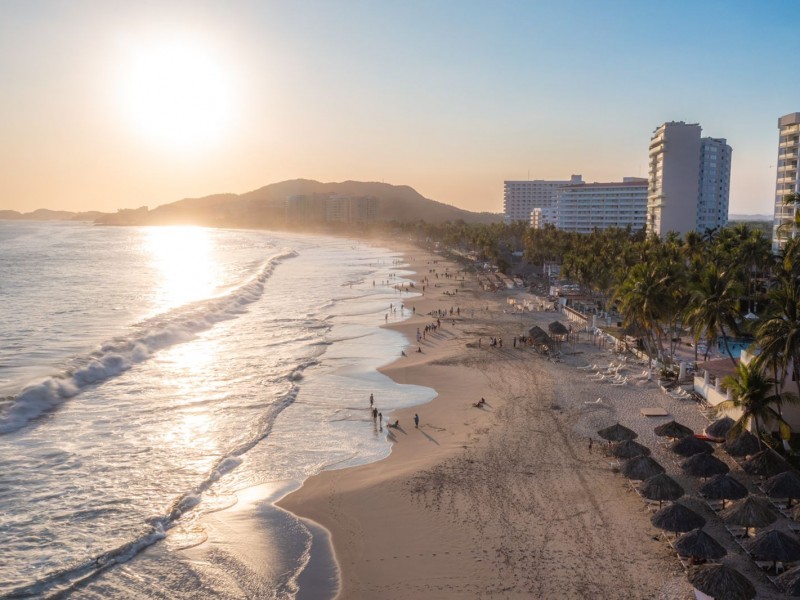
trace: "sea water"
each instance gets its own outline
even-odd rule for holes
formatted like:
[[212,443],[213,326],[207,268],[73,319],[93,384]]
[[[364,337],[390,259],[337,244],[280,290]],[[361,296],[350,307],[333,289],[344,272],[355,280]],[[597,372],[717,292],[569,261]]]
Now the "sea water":
[[[323,469],[343,467],[379,459],[391,450],[384,433],[374,427],[368,408],[372,392],[382,413],[431,400],[435,392],[427,388],[396,384],[375,370],[398,356],[408,340],[379,325],[409,316],[400,304],[409,296],[394,289],[407,273],[396,252],[343,238],[269,232],[180,227],[110,228],[81,223],[0,222],[0,597],[177,598],[218,597],[297,598],[299,576],[309,559],[309,526],[276,509],[259,512],[259,544],[273,548],[254,564],[245,539],[236,552],[208,546],[204,516],[245,505],[253,490],[273,489],[276,496]],[[191,549],[205,548],[200,561]]]

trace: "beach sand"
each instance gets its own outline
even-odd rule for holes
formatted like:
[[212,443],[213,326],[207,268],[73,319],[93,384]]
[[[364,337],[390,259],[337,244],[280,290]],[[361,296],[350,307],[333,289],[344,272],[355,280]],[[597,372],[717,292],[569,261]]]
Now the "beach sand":
[[[415,248],[406,249],[418,288],[424,275],[431,279],[424,295],[405,303],[417,309],[414,318],[391,325],[410,339],[405,356],[381,370],[399,382],[431,386],[439,395],[428,404],[394,413],[401,427],[391,431],[394,447],[388,459],[354,468],[321,472],[277,504],[329,530],[340,571],[340,598],[418,599],[423,598],[693,598],[693,593],[680,562],[650,522],[651,511],[606,458],[595,431],[618,421],[633,429],[690,494],[701,484],[682,476],[672,455],[658,444],[652,428],[673,418],[699,431],[708,423],[694,403],[668,398],[655,383],[621,386],[591,381],[578,365],[607,364],[616,357],[592,344],[590,338],[563,346],[563,362],[552,362],[528,348],[513,348],[512,339],[536,323],[544,328],[562,315],[551,313],[514,313],[506,310],[506,294],[480,291],[474,276],[443,278],[442,273],[456,274],[458,266]],[[747,558],[734,556],[726,563],[739,567],[759,588],[759,597],[780,597]],[[419,344],[423,353],[416,353],[415,332],[434,321],[428,312],[459,306],[462,315],[442,318],[442,327]],[[706,506],[690,499],[688,503],[709,519],[711,531],[732,553],[736,550]],[[641,407],[663,407],[670,416],[649,419],[638,412]],[[489,336],[502,336],[503,347],[489,348]],[[481,409],[472,405],[483,396],[488,404]],[[413,414],[420,415],[419,429],[414,427]]]

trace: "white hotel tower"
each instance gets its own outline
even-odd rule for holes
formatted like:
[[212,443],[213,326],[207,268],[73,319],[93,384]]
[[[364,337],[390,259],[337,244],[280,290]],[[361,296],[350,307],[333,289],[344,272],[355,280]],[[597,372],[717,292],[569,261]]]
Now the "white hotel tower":
[[723,227],[727,224],[730,183],[731,148],[723,138],[700,138],[701,128],[699,124],[687,124],[683,122],[667,122],[656,129],[649,145],[648,232],[664,237],[671,230],[683,236],[690,231],[703,231],[717,227]]
[[786,196],[800,191],[798,183],[798,157],[800,153],[800,113],[796,112],[781,117],[778,122],[779,132],[779,141],[773,228],[773,251],[777,252],[785,243],[789,239],[797,236],[797,229],[794,223],[795,213],[799,209],[795,206],[785,206],[785,200]]
[[529,222],[533,210],[537,208],[548,210],[555,206],[556,198],[556,193],[563,185],[582,183],[582,175],[572,175],[571,180],[560,181],[552,180],[504,181],[504,222],[508,224],[517,221]]

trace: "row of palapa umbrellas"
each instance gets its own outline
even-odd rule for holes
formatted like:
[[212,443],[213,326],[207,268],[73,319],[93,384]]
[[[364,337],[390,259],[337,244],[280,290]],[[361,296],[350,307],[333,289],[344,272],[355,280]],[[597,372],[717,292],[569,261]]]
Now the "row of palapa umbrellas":
[[[618,423],[597,432],[604,439],[615,443],[610,452],[618,458],[627,459],[619,470],[629,479],[643,481],[637,490],[646,499],[659,502],[659,509],[650,520],[654,525],[669,532],[684,534],[673,545],[680,556],[715,562],[727,554],[726,549],[702,529],[707,522],[704,518],[677,500],[686,494],[681,485],[665,473],[665,469],[651,457],[649,448],[634,441],[638,434]],[[714,449],[709,443],[695,437],[691,429],[673,420],[654,429],[656,435],[673,439],[669,450],[687,458],[679,465],[686,474],[704,479],[711,478],[699,488],[698,493],[709,500],[722,500],[722,510],[720,514],[725,524],[749,529],[768,527],[780,517],[767,498],[750,495],[746,487],[730,475],[728,465],[713,455]],[[800,476],[776,453],[770,449],[759,451],[758,441],[754,435],[746,431],[737,438],[724,443],[723,448],[733,456],[750,456],[742,464],[744,470],[752,475],[768,477],[762,488],[770,498],[787,499],[789,505],[800,497]],[[712,563],[692,567],[689,572],[690,583],[698,590],[718,600],[748,600],[756,597],[756,590],[748,579],[735,570],[723,564]],[[742,545],[758,561],[773,561],[773,570],[778,562],[789,563],[800,560],[800,543],[793,537],[779,530],[763,531]],[[789,595],[800,596],[800,567],[796,567],[776,579],[777,586]],[[708,427],[705,433],[711,438],[724,439],[735,421],[728,417],[723,417]],[[741,500],[725,509],[725,502],[729,500]],[[795,518],[800,518],[800,504],[795,510]],[[662,508],[663,501],[673,502]]]

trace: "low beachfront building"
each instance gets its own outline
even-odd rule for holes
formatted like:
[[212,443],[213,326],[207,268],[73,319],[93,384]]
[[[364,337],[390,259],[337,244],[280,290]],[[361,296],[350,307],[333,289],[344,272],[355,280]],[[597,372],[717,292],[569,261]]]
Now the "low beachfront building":
[[[725,401],[731,399],[731,392],[724,387],[724,378],[735,374],[736,368],[730,358],[727,357],[698,363],[694,378],[694,391],[704,399],[711,408],[715,407]],[[780,408],[780,412],[793,431],[800,433],[800,404],[791,404],[783,403]],[[780,386],[780,393],[786,392],[797,395],[797,385],[793,379],[793,375],[790,371]],[[735,420],[741,417],[742,411],[738,409],[730,409],[720,412],[717,416],[729,416]],[[743,349],[737,362],[741,360],[744,364],[748,364],[755,359],[755,355]]]

